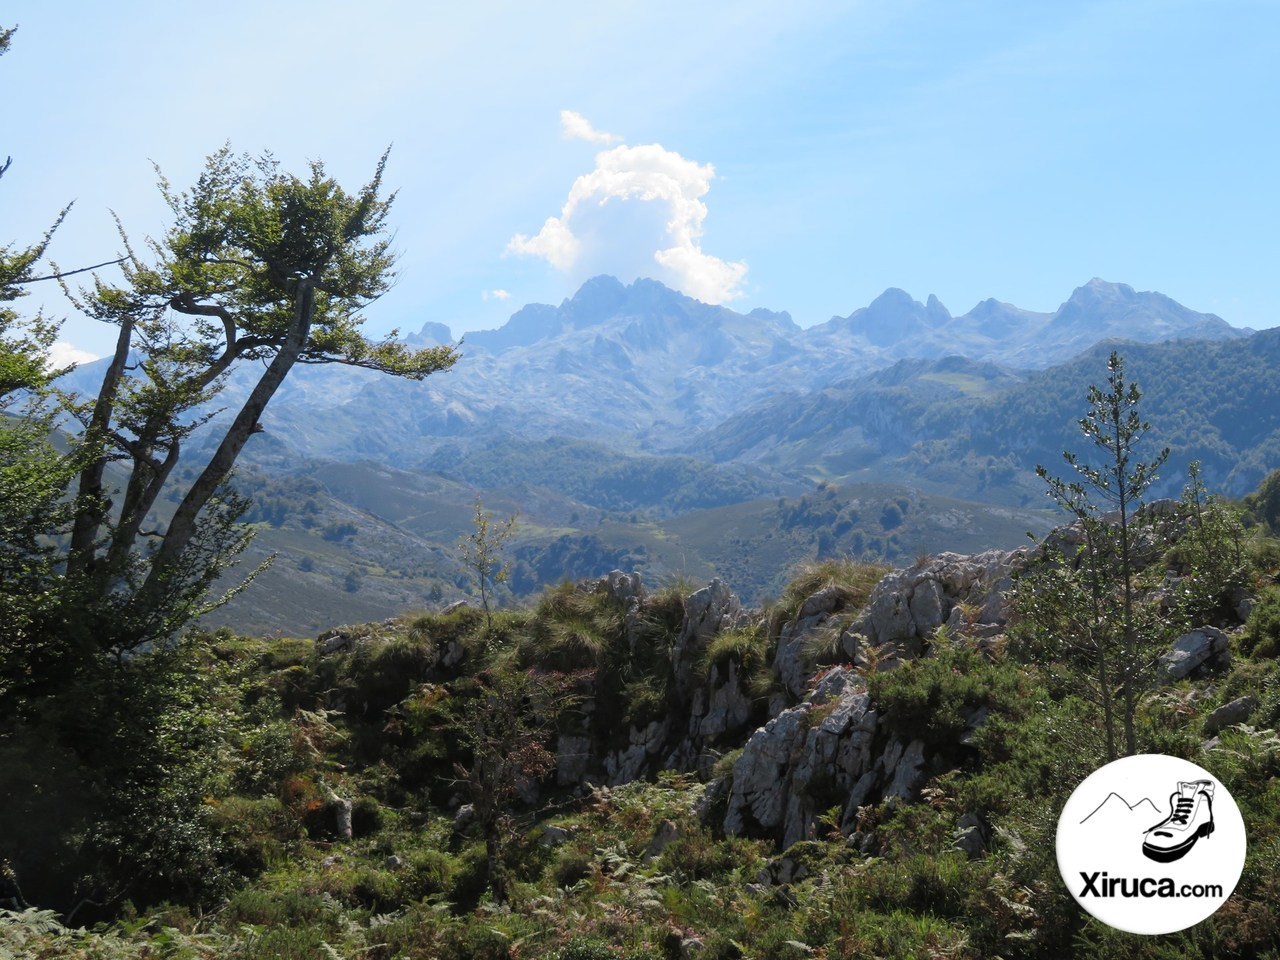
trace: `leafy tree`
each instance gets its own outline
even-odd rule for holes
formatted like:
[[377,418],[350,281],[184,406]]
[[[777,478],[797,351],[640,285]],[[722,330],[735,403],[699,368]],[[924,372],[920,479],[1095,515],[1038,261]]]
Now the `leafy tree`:
[[1189,468],[1189,478],[1182,497],[1181,510],[1186,522],[1186,529],[1173,553],[1186,569],[1180,587],[1179,615],[1184,624],[1212,616],[1232,588],[1244,585],[1246,571],[1245,530],[1238,510],[1226,504],[1207,490],[1201,477],[1199,461],[1193,461]]
[[1276,469],[1267,474],[1256,490],[1246,496],[1244,501],[1247,515],[1251,522],[1261,525],[1270,536],[1280,535],[1280,469]]
[[475,578],[480,594],[487,626],[493,626],[489,600],[491,588],[506,581],[509,574],[509,563],[502,558],[505,545],[515,531],[518,516],[514,513],[505,520],[494,523],[492,514],[485,512],[481,499],[477,496],[475,503],[473,531],[458,544],[462,561]]
[[[245,542],[233,525],[241,505],[225,491],[234,464],[283,380],[299,364],[341,363],[414,379],[448,368],[457,357],[451,346],[412,350],[392,337],[375,344],[361,334],[361,310],[385,291],[395,275],[385,222],[393,197],[381,197],[385,153],[371,181],[349,194],[314,161],[306,178],[285,174],[270,155],[256,160],[224,148],[210,157],[192,190],[176,193],[162,177],[159,187],[175,218],[162,241],[150,242],[146,260],[121,231],[126,253],[121,287],[96,278],[93,289],[75,299],[86,313],[120,328],[116,349],[95,402],[83,414],[89,458],[80,476],[67,562],[67,576],[81,580],[90,603],[110,608],[118,625],[110,643],[123,649],[169,633],[198,610],[210,587]],[[143,530],[144,522],[171,477],[184,439],[205,419],[192,412],[215,396],[232,368],[251,361],[265,366],[209,458],[186,490],[164,532]],[[107,464],[118,459],[129,465],[129,479],[120,504],[109,503],[103,484]],[[155,540],[149,550],[138,549],[143,536]]]
[[[50,440],[57,415],[49,404],[53,382],[62,371],[49,368],[47,354],[58,333],[58,324],[39,314],[25,319],[12,307],[35,277],[35,270],[67,212],[65,208],[38,242],[26,246],[0,245],[0,705],[19,679],[39,670],[39,665],[49,660],[56,643],[39,628],[41,613],[56,597],[56,554],[47,536],[64,528],[70,517],[70,507],[63,494],[78,465],[74,455],[57,450]],[[0,28],[0,55],[7,51],[15,29]],[[11,168],[11,158],[0,162],[0,179]]]
[[1088,392],[1089,409],[1078,425],[1101,455],[1100,465],[1085,464],[1074,452],[1063,452],[1064,459],[1079,479],[1067,480],[1051,475],[1043,465],[1035,471],[1048,485],[1050,498],[1077,518],[1081,542],[1046,551],[1046,564],[1026,579],[1018,594],[1021,613],[1032,627],[1060,648],[1056,652],[1082,663],[1080,692],[1100,706],[1108,758],[1115,759],[1122,735],[1124,755],[1137,753],[1135,718],[1141,693],[1150,682],[1154,666],[1153,645],[1165,632],[1155,609],[1141,602],[1138,578],[1155,541],[1153,515],[1142,509],[1142,500],[1169,454],[1167,448],[1150,461],[1137,460],[1137,449],[1150,426],[1138,413],[1141,394],[1136,384],[1126,382],[1123,359],[1115,351],[1109,356],[1107,390],[1091,385]]
[[[208,592],[247,540],[238,520],[245,503],[227,487],[232,468],[282,381],[300,363],[342,363],[415,379],[449,368],[457,356],[450,346],[413,351],[393,338],[373,343],[360,332],[362,309],[386,290],[395,274],[385,225],[392,198],[382,194],[385,153],[369,183],[349,194],[315,162],[304,178],[285,174],[270,157],[255,160],[224,149],[211,156],[192,190],[177,193],[162,179],[160,188],[175,217],[164,237],[138,250],[124,236],[123,283],[95,278],[91,288],[71,297],[88,315],[118,326],[117,344],[96,398],[62,401],[85,428],[75,441],[55,436],[53,376],[44,358],[58,328],[40,316],[23,321],[9,305],[35,277],[53,232],[31,247],[0,247],[0,407],[0,629],[0,792],[25,828],[0,832],[0,856],[19,877],[43,875],[41,900],[70,906],[82,894],[103,905],[123,897],[203,899],[213,893],[221,856],[204,804],[214,773],[207,761],[221,741],[193,645],[173,641],[176,630],[207,606]],[[185,442],[233,369],[261,369],[209,458],[180,482],[176,469]],[[163,496],[177,505],[167,524],[154,508]],[[1,53],[12,31],[0,31]]]
[[509,670],[496,667],[479,675],[477,694],[466,702],[456,729],[471,758],[469,765],[459,764],[455,772],[468,787],[476,820],[485,841],[489,890],[499,904],[507,901],[506,851],[514,832],[513,808],[523,786],[535,785],[555,767],[556,756],[547,744],[560,714],[573,703],[572,691],[579,678],[572,674]]

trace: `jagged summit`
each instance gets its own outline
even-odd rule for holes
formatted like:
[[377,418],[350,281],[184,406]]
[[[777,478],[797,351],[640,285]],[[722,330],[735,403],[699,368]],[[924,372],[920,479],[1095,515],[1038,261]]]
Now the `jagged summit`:
[[1053,334],[1082,349],[1100,340],[1112,338],[1146,341],[1186,338],[1222,339],[1246,335],[1251,331],[1237,330],[1215,315],[1193,311],[1161,293],[1136,291],[1131,285],[1094,278],[1086,284],[1076,289],[1054,314],[1048,328]]
[[[800,450],[777,449],[777,439],[803,430],[803,447],[838,476],[913,441],[919,431],[910,414],[922,404],[996,396],[1029,372],[1063,363],[1109,337],[1141,342],[1200,337],[1224,341],[1247,335],[1213,316],[1188,309],[1163,296],[1096,279],[1078,289],[1053,313],[1032,312],[991,297],[954,317],[936,295],[921,301],[894,287],[850,314],[802,330],[786,312],[758,308],[746,313],[696,300],[651,278],[624,284],[614,277],[598,275],[558,304],[530,304],[515,310],[499,329],[467,333],[463,358],[451,373],[422,383],[375,383],[361,371],[316,367],[291,380],[267,413],[263,424],[298,454],[343,460],[373,459],[399,466],[429,461],[434,446],[446,438],[508,434],[533,439],[559,436],[620,445],[620,449],[724,455],[742,450],[795,470]],[[102,369],[88,364],[68,378],[68,386],[96,389]],[[975,366],[905,366],[875,381],[866,379],[903,361],[935,363],[958,356]],[[432,323],[411,338],[416,344],[452,340],[448,327]]]

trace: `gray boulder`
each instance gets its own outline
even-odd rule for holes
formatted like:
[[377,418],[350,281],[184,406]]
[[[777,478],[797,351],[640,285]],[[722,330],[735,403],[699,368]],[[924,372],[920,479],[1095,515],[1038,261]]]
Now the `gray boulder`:
[[1211,712],[1205,720],[1203,730],[1205,734],[1214,734],[1230,726],[1246,722],[1259,702],[1252,696],[1243,696],[1220,706]]
[[976,859],[984,854],[987,849],[987,842],[984,828],[981,819],[973,813],[967,813],[960,818],[954,837],[954,846],[968,855],[969,859]]
[[806,836],[817,814],[816,787],[846,795],[875,763],[873,748],[879,718],[859,677],[840,667],[824,678],[804,702],[781,713],[752,734],[734,768],[724,825],[727,833],[745,833],[748,823],[779,837],[786,847]]
[[1158,674],[1163,681],[1171,682],[1183,679],[1199,667],[1212,660],[1222,661],[1229,656],[1229,639],[1223,631],[1210,626],[1202,626],[1178,638],[1170,650],[1158,657]]

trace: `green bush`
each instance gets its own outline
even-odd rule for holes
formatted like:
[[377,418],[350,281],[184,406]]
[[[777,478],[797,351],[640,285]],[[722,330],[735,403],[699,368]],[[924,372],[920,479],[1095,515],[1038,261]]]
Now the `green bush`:
[[839,592],[839,603],[836,609],[858,609],[866,603],[872,590],[888,571],[888,566],[860,563],[847,558],[826,560],[802,566],[784,589],[783,593],[771,611],[772,633],[783,623],[795,619],[804,600],[821,590],[833,587]]
[[453,857],[441,850],[427,848],[414,852],[408,856],[401,882],[406,898],[410,900],[419,900],[433,895],[445,893],[450,890],[457,866]]
[[486,854],[483,844],[471,844],[455,860],[456,868],[450,879],[448,899],[459,913],[468,912],[474,908],[488,888],[488,867]]
[[1260,594],[1240,636],[1240,647],[1242,651],[1256,658],[1275,658],[1280,655],[1280,586],[1270,586]]
[[275,796],[253,798],[232,796],[214,806],[212,812],[213,822],[226,839],[234,857],[233,864],[239,872],[252,875],[284,857],[291,845],[301,839],[303,834],[302,825],[294,814]]
[[586,591],[571,583],[566,582],[546,590],[535,608],[531,632],[520,643],[520,662],[522,666],[561,671],[602,668],[623,642],[623,610],[605,594]]
[[738,661],[743,675],[750,675],[762,668],[767,668],[770,645],[768,638],[760,627],[742,627],[717,633],[708,644],[703,653],[703,668],[704,672],[716,666],[724,666],[732,658]]
[[249,931],[241,956],[246,960],[311,960],[324,956],[325,931],[312,927],[298,927],[283,926],[270,928],[260,932]]
[[759,855],[755,846],[745,839],[731,836],[718,840],[705,828],[697,827],[683,832],[666,846],[659,859],[659,870],[685,882],[723,878],[740,868],[747,869],[759,863]]
[[322,895],[295,889],[277,891],[265,890],[255,887],[243,887],[231,895],[224,909],[225,921],[234,924],[246,924],[265,927],[299,927],[314,924],[333,912],[331,903],[326,901]]
[[893,671],[876,673],[867,679],[873,701],[881,708],[890,727],[905,740],[920,739],[933,746],[954,744],[974,711],[983,706],[1021,717],[1026,711],[1024,682],[1014,664],[993,662],[967,647],[953,644],[936,648],[933,655],[904,663]]
[[566,850],[558,855],[551,872],[555,885],[560,888],[569,888],[591,875],[592,871],[592,861],[582,853],[571,850]]
[[558,949],[547,954],[547,960],[615,960],[616,956],[608,943],[598,938],[575,936]]

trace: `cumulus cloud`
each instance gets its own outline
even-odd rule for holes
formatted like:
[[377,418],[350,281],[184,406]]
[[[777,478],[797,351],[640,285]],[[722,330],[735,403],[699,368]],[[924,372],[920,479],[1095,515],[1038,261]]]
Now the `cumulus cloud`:
[[560,115],[562,137],[566,139],[579,139],[594,143],[611,144],[622,140],[616,135],[601,131],[597,131],[583,115],[571,110],[561,110]]
[[634,268],[637,275],[654,276],[707,303],[723,303],[741,295],[740,286],[748,271],[745,262],[728,262],[705,252],[700,244],[708,209],[704,200],[716,175],[712,164],[699,164],[657,144],[634,146],[622,145],[597,153],[594,170],[577,178],[559,215],[547,218],[539,232],[531,237],[520,233],[510,240],[508,250],[516,254],[541,257],[564,273],[611,272],[622,276]]
[[74,364],[86,363],[99,359],[98,355],[82,350],[67,342],[57,341],[50,346],[48,353],[48,364],[51,369],[59,369]]
[[481,292],[482,300],[487,301],[492,299],[502,301],[508,300],[511,296],[510,292],[504,289],[495,289],[493,290],[485,290]]

